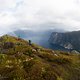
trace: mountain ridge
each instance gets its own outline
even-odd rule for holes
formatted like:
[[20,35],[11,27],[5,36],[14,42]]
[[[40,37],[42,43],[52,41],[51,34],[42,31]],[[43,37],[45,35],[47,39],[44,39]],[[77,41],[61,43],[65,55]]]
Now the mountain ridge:
[[80,31],[73,31],[71,32],[67,32],[63,33],[53,32],[50,37],[49,42],[52,44],[57,44],[67,49],[71,49],[78,50],[79,52],[80,48],[79,49],[80,43],[79,45],[80,41],[80,37],[79,34],[80,36]]

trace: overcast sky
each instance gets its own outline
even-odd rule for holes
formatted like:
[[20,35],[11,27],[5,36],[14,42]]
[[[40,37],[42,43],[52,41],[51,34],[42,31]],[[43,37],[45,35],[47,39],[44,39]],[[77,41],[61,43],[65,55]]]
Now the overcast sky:
[[21,28],[26,29],[24,28],[29,29],[36,30],[45,29],[43,30],[48,29],[55,29],[53,28],[59,29],[72,30],[80,30],[80,0],[0,0],[0,34],[5,33],[12,30]]

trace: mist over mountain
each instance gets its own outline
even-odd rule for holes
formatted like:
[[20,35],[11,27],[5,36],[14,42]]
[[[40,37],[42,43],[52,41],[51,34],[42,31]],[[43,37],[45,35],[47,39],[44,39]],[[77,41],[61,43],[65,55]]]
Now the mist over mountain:
[[9,34],[15,36],[19,36],[24,39],[30,40],[34,43],[39,44],[37,45],[41,45],[45,47],[46,47],[46,46],[48,42],[48,40],[50,36],[53,31],[54,30],[50,30],[40,31],[26,30],[17,30],[15,31],[7,34]]
[[80,31],[72,31],[72,32],[61,30],[56,29],[52,30],[54,29],[39,31],[27,30],[26,29],[22,30],[23,29],[19,29],[10,33],[7,33],[14,36],[18,36],[26,40],[31,40],[33,44],[34,43],[35,43],[44,47],[47,48],[55,50],[63,50],[63,51],[78,50],[79,51],[80,50],[79,46],[80,46],[79,42],[80,44],[80,38],[79,34],[80,36]]
[[80,80],[80,0],[0,0],[0,46],[0,80]]
[[59,46],[55,45],[51,45],[49,41],[50,35],[51,37],[52,32],[56,32],[54,31],[62,33],[60,32],[64,32],[63,33],[67,31],[65,31],[60,29],[56,29],[42,30],[35,31],[33,30],[29,30],[23,29],[25,30],[19,29],[10,33],[7,34],[14,36],[18,36],[26,40],[31,40],[33,44],[34,43],[35,43],[44,47],[47,48],[58,50],[67,50],[65,48],[58,45]]

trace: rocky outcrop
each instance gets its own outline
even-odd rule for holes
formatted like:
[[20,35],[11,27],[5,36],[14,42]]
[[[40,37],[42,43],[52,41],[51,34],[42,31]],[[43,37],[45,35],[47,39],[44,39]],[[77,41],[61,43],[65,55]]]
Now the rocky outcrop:
[[51,44],[56,44],[63,47],[67,49],[71,49],[80,50],[80,31],[74,31],[72,32],[67,32],[63,33],[53,32],[50,37],[49,42]]

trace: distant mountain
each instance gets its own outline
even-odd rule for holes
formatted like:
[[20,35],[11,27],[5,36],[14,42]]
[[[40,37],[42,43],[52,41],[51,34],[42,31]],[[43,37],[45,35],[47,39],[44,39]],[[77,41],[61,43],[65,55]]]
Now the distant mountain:
[[26,30],[17,30],[15,31],[7,34],[14,36],[19,36],[24,39],[27,40],[31,40],[32,42],[47,48],[49,48],[49,46],[50,46],[48,41],[50,36],[53,31],[54,30],[50,30],[40,31]]
[[80,31],[74,31],[70,32],[67,32],[63,33],[55,32],[52,33],[49,40],[50,44],[55,45],[55,44],[64,48],[67,49],[72,50],[70,49],[79,50],[80,52]]
[[32,42],[42,46],[46,48],[58,50],[67,50],[65,48],[58,45],[53,45],[49,43],[49,40],[51,33],[56,31],[57,32],[61,33],[62,32],[66,32],[63,30],[57,30],[59,29],[49,30],[38,31],[28,30],[22,30],[20,29],[15,31],[7,34],[10,34],[8,35],[16,36],[20,36],[22,38],[26,40],[31,40]]

